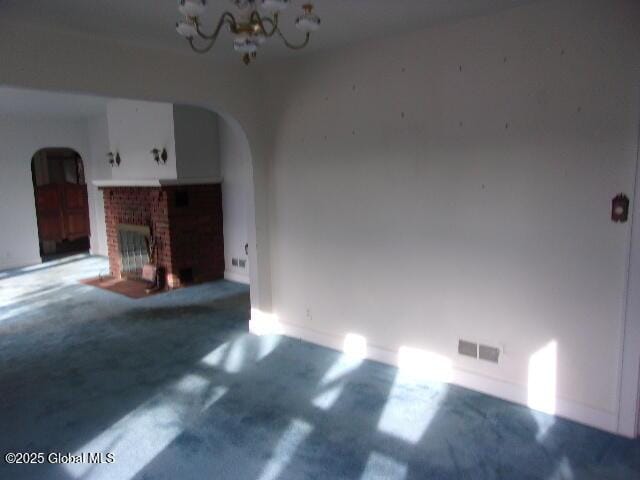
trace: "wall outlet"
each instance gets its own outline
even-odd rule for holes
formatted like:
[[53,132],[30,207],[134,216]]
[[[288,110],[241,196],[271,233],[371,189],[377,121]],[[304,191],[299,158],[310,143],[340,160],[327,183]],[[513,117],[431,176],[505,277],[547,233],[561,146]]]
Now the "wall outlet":
[[244,259],[239,259],[238,263],[240,268],[246,268],[246,260]]
[[237,268],[238,264],[238,259],[236,258],[232,258],[232,266],[236,266]]
[[306,317],[310,320],[312,320],[312,313],[310,308],[307,308],[306,311]]

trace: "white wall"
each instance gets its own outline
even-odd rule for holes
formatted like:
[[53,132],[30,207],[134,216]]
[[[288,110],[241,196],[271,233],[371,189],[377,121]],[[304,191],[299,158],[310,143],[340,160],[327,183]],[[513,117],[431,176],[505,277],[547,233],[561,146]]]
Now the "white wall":
[[49,119],[21,118],[14,116],[0,116],[0,163],[2,170],[0,177],[0,223],[3,227],[0,231],[0,269],[4,269],[32,264],[40,263],[35,201],[30,167],[33,154],[41,148],[50,147],[64,147],[75,149],[83,159],[87,183],[91,178],[91,165],[87,160],[89,151],[87,139],[87,127],[84,121]]
[[[242,138],[227,122],[220,120],[219,125],[221,167],[223,179],[222,189],[224,246],[225,256],[225,279],[249,283],[249,261],[244,248],[249,241],[248,231],[250,220],[249,214],[251,189],[251,162],[250,155]],[[232,258],[236,258],[246,260],[245,268],[232,265]]]
[[112,168],[109,164],[107,154],[110,151],[108,125],[106,114],[88,119],[87,123],[89,150],[89,158],[84,162],[90,162],[91,168],[91,181],[87,181],[89,202],[93,210],[91,228],[91,253],[98,255],[108,255],[108,248],[107,244],[103,193],[93,183],[94,180],[108,180],[112,178]]
[[[436,353],[452,360],[460,383],[519,401],[527,401],[530,357],[551,342],[557,341],[557,413],[608,429],[616,429],[629,224],[613,224],[610,219],[610,199],[620,192],[633,195],[639,114],[640,4],[632,1],[577,1],[542,2],[496,15],[318,55],[272,68],[269,111],[275,112],[269,188],[273,306],[279,318],[300,336],[336,346],[349,331],[365,336],[380,358],[406,345]],[[462,337],[504,347],[504,356],[499,366],[457,356],[457,339]]]
[[[209,181],[220,177],[219,143],[218,134],[218,116],[213,112],[203,108],[185,105],[174,105],[166,103],[115,99],[108,102],[107,111],[110,151],[120,153],[122,164],[112,171],[112,178],[125,180],[138,179],[183,179]],[[167,148],[168,159],[166,164],[156,164],[151,153],[154,148],[160,150]]]
[[[248,259],[243,247],[248,241],[250,173],[250,153],[243,138],[227,123],[220,119],[225,126],[223,147],[220,143],[218,132],[218,116],[213,112],[196,107],[176,106],[174,110],[175,137],[178,177],[182,179],[199,179],[206,181],[221,177],[221,150],[223,150],[228,181],[224,187],[225,224],[228,252],[228,277],[233,280],[249,283]],[[149,162],[150,156],[140,154],[145,144],[144,138],[135,144],[133,132],[144,133],[136,121],[148,121],[156,114],[167,114],[166,104],[162,103],[115,100],[109,102],[117,107],[111,110],[111,123],[106,114],[84,120],[79,119],[71,124],[82,130],[79,142],[87,146],[87,154],[83,156],[86,174],[91,226],[91,253],[101,255],[108,255],[104,211],[103,193],[92,183],[96,180],[110,180],[115,176],[120,179],[153,178],[148,172],[156,167],[155,163]],[[125,127],[130,129],[125,134],[124,144],[130,147],[125,150],[128,161],[119,167],[110,167],[106,153],[113,150],[110,144],[122,144],[122,137]],[[28,238],[16,234],[14,245],[6,245],[6,258],[18,256],[17,260],[10,265],[17,266],[34,262],[33,258],[27,257],[27,261],[22,261],[15,248],[29,244],[33,240],[29,231]],[[248,261],[245,268],[231,266],[231,256]],[[167,126],[167,115],[157,115],[154,119],[159,126]],[[110,135],[109,124],[116,125],[116,133]],[[58,145],[57,141],[63,141],[69,136],[62,136],[51,144]],[[30,128],[30,119],[24,119],[25,128]],[[56,118],[49,120],[61,124]]]
[[[120,166],[112,169],[112,178],[125,180],[140,179],[198,179],[209,181],[220,177],[219,143],[218,136],[218,116],[212,111],[198,107],[183,105],[173,105],[168,103],[115,99],[108,102],[107,111],[109,143],[111,152],[120,154],[122,162]],[[161,151],[166,148],[168,156],[166,164],[155,162],[151,151],[155,148]]]
[[219,178],[221,174],[220,159],[220,149],[218,127],[218,117],[214,112],[198,107],[179,105],[174,105],[173,109],[177,165],[177,174],[179,179],[199,179],[203,180]]
[[[108,102],[107,111],[110,151],[120,154],[122,164],[112,170],[112,179],[175,179],[177,174],[173,111],[173,105],[168,103],[151,102],[116,99]],[[161,151],[166,148],[168,155],[166,164],[155,162],[151,151],[155,148]]]

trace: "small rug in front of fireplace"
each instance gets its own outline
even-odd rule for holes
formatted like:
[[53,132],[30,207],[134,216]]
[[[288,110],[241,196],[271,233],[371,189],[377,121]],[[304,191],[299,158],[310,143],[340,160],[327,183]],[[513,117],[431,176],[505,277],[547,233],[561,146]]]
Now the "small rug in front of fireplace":
[[155,290],[148,292],[147,291],[150,287],[150,283],[139,280],[131,279],[117,279],[110,276],[104,276],[80,280],[80,283],[104,289],[108,291],[126,296],[133,299],[145,298],[152,295],[162,292],[166,290]]

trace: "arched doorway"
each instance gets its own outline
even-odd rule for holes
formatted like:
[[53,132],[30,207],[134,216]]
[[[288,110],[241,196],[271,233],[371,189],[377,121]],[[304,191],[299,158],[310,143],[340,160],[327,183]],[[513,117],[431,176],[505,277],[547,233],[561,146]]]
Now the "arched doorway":
[[75,150],[68,148],[44,148],[37,151],[32,157],[31,168],[35,199],[40,253],[43,261],[68,255],[89,251],[90,228],[87,192],[83,163],[80,156]]

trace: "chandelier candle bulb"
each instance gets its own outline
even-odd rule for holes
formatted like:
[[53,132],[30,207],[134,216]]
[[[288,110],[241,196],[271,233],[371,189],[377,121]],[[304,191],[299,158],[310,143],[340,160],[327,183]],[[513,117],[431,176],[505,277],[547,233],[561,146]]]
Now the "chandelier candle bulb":
[[270,13],[280,12],[286,9],[289,4],[289,0],[261,0],[260,3],[261,7],[266,11]]
[[188,38],[192,38],[197,35],[197,29],[194,21],[190,19],[180,21],[176,23],[176,31],[182,36]]
[[304,13],[296,19],[296,27],[300,30],[306,33],[309,32],[316,31],[319,29],[321,21],[317,15],[313,13],[313,6],[310,4],[303,5]]
[[232,0],[232,3],[234,3],[238,9],[242,10],[249,9],[254,2],[256,0]]
[[196,18],[204,12],[206,5],[206,0],[180,0],[178,8],[180,12],[187,17]]
[[257,45],[262,45],[266,42],[267,38],[262,32],[257,32],[259,33],[255,33],[252,38]]
[[242,34],[238,34],[234,40],[234,49],[241,53],[252,53],[256,51],[257,47],[256,43],[249,35],[245,33],[240,33]]

